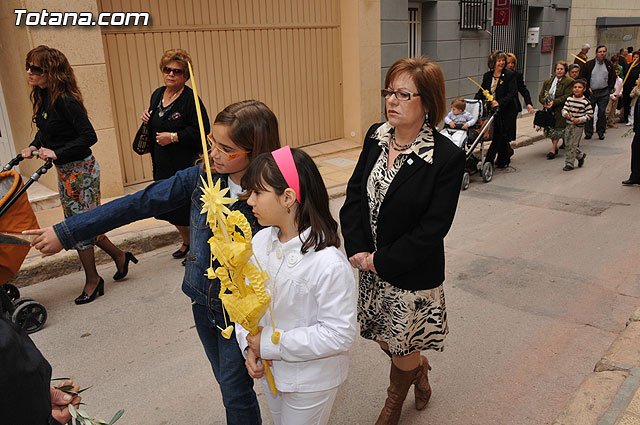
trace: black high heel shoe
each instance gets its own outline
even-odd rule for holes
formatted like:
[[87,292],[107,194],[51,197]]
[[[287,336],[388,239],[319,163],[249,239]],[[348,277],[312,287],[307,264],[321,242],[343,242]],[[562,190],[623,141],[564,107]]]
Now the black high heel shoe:
[[181,245],[185,247],[184,251],[179,249],[172,254],[173,258],[174,258],[178,259],[183,258],[188,254],[190,247],[190,245],[184,243]]
[[77,305],[86,304],[94,301],[98,295],[104,295],[104,281],[101,277],[100,280],[96,288],[90,296],[83,291],[81,295],[74,300]]
[[122,272],[118,271],[113,275],[113,280],[117,281],[122,279],[127,276],[128,272],[129,263],[131,260],[134,264],[138,264],[138,259],[130,252],[126,252],[125,255],[125,262],[123,266],[123,270]]

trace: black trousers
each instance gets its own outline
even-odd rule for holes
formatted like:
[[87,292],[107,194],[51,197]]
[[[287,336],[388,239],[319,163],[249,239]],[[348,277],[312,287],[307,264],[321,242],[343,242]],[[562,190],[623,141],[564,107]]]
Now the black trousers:
[[[495,132],[489,148],[486,154],[486,162],[494,163],[494,159],[496,167],[505,167],[509,165],[511,156],[513,155],[513,150],[510,145],[509,137],[505,134],[497,134]],[[495,159],[497,154],[497,160]]]
[[633,139],[631,147],[631,171],[630,180],[636,182],[640,182],[640,132],[636,132]]
[[[596,129],[598,135],[600,136],[604,135],[606,128],[606,110],[609,100],[609,89],[608,88],[593,90],[590,96],[591,105],[595,113],[595,106],[598,105],[598,111]],[[593,118],[585,124],[585,136],[590,137],[594,134],[593,124]]]
[[631,90],[627,91],[623,89],[622,95],[623,111],[622,118],[622,122],[626,123],[630,114],[632,113],[631,108],[631,98],[630,96]]
[[511,147],[510,142],[515,135],[516,115],[500,112],[495,117],[493,124],[493,137],[489,148],[486,153],[486,161],[493,163],[498,167],[502,168],[508,166],[510,162],[510,159],[514,152]]

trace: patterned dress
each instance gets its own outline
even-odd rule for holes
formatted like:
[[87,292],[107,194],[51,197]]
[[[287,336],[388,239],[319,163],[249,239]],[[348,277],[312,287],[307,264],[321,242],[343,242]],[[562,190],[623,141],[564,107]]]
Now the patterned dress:
[[[95,208],[100,205],[100,169],[98,163],[92,154],[83,160],[71,162],[56,166],[58,173],[58,189],[65,219]],[[79,242],[73,249],[80,250],[84,250],[93,247],[96,242],[104,238],[104,234],[89,240]]]
[[[404,356],[416,351],[431,349],[442,352],[444,339],[448,331],[443,285],[428,290],[406,290],[393,286],[374,273],[361,270],[359,277],[358,318],[361,336],[367,339],[387,342],[393,355]],[[388,122],[377,129],[373,137],[379,140],[382,151],[367,180],[367,196],[373,240],[376,245],[377,224],[379,209],[394,178],[402,166],[409,158],[412,152],[426,162],[431,163],[434,145],[432,129],[425,123],[413,144],[406,150],[400,153],[389,170],[387,167],[390,142],[395,131]]]

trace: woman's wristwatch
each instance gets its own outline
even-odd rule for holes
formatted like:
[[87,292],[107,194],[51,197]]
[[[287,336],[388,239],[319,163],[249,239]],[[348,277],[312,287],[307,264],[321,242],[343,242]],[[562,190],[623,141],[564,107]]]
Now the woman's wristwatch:
[[172,132],[171,134],[170,132],[170,139],[171,143],[177,142],[177,134],[176,132]]

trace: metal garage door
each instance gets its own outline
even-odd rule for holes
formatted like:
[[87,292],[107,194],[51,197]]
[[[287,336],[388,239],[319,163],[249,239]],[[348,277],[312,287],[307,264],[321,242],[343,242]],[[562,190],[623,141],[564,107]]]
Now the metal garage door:
[[138,1],[98,0],[100,12],[149,11],[151,18],[150,26],[104,27],[103,37],[116,130],[119,143],[125,186],[153,179],[149,155],[140,157],[131,151],[131,142],[140,123],[139,115],[148,104],[151,92],[163,83],[158,64],[163,51],[172,48],[183,48],[189,52],[194,62],[198,90],[211,119],[227,104],[244,99],[259,99],[272,108],[279,120],[283,143],[293,146],[304,146],[342,137],[342,92],[339,0],[195,0],[179,2],[172,0]]

